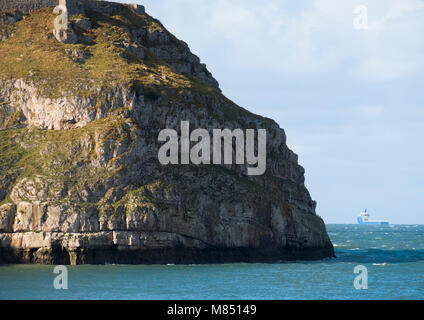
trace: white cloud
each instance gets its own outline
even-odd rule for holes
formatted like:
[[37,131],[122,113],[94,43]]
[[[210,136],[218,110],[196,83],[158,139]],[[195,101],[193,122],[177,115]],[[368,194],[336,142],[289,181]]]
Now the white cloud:
[[364,106],[359,106],[357,109],[360,115],[363,115],[369,117],[374,117],[382,115],[384,111],[384,107],[383,106],[375,105],[368,105]]
[[383,58],[372,57],[368,58],[364,58],[362,61],[361,60],[353,71],[353,75],[361,79],[372,82],[377,82],[393,80],[399,78],[407,76],[411,74],[415,71],[414,65],[412,65],[407,61],[397,61]]
[[396,19],[401,19],[410,14],[412,14],[421,10],[424,9],[424,2],[421,0],[410,0],[406,1],[390,0],[388,2],[388,6],[385,14],[382,18],[378,19],[372,23],[371,28],[374,28],[380,31],[383,31],[386,24],[390,24]]
[[[412,75],[424,66],[420,52],[423,50],[422,39],[424,35],[424,2],[420,0],[364,0],[360,1],[354,0],[335,1],[331,0],[300,1],[295,3],[285,0],[250,1],[234,0],[197,1],[190,0],[154,1],[144,0],[147,10],[154,9],[165,15],[162,19],[171,30],[187,40],[196,39],[195,43],[201,43],[200,51],[204,51],[206,46],[216,46],[222,56],[233,57],[234,68],[250,67],[272,70],[295,75],[306,75],[333,71],[365,81],[378,82],[390,81]],[[353,28],[354,8],[359,3],[368,7],[370,29],[358,31]]]

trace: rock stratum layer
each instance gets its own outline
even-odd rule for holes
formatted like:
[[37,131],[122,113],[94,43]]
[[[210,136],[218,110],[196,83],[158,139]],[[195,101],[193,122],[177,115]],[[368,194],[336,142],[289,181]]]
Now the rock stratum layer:
[[[75,40],[71,45],[57,41],[52,32],[55,16],[50,8],[33,11],[29,14],[16,12],[0,13],[0,100],[0,263],[84,264],[119,263],[208,263],[231,262],[274,262],[279,260],[318,259],[335,256],[323,221],[315,212],[316,205],[304,185],[304,169],[299,165],[297,156],[287,147],[285,133],[274,121],[255,115],[236,105],[221,94],[218,83],[197,56],[191,53],[187,44],[171,35],[160,22],[132,6],[103,3],[101,11],[90,8],[70,19],[70,30]],[[246,176],[246,165],[161,165],[158,160],[158,133],[167,127],[179,131],[180,121],[189,121],[191,128],[220,129],[267,129],[267,172],[261,176]]]

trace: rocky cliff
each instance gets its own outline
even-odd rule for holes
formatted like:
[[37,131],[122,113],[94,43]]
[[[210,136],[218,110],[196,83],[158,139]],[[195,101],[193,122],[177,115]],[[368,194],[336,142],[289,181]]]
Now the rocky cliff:
[[[0,13],[0,71],[0,263],[82,264],[87,263],[165,263],[268,262],[297,259],[321,259],[335,255],[323,221],[315,212],[316,205],[304,185],[304,170],[298,163],[297,157],[286,145],[286,134],[274,121],[255,115],[236,105],[221,94],[218,83],[199,58],[190,52],[187,44],[170,34],[159,21],[133,6],[105,3],[102,10],[89,8],[69,19],[69,30],[74,36],[72,43],[60,43],[53,34],[54,15],[50,7],[26,14],[18,12]],[[164,127],[179,131],[180,121],[189,121],[192,128],[219,129],[267,129],[267,172],[261,176],[246,176],[246,165],[161,165],[158,160],[158,134]]]

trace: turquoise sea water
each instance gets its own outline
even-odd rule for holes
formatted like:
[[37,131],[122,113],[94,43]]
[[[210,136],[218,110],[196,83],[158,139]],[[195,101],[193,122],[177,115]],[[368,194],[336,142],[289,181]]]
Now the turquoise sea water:
[[[337,258],[314,262],[298,262],[267,264],[181,265],[153,266],[112,265],[96,266],[68,266],[68,290],[56,290],[53,286],[54,279],[57,275],[53,273],[54,266],[20,265],[0,266],[0,299],[420,299],[424,299],[424,225],[369,226],[349,225],[327,225],[327,229],[336,250]],[[368,270],[368,290],[355,290],[353,282],[357,275],[353,271],[356,265],[365,265]]]

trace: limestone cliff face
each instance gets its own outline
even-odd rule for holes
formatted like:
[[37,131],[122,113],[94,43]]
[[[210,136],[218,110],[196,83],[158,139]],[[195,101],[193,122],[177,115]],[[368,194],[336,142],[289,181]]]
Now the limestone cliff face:
[[[304,185],[304,170],[298,163],[297,157],[286,145],[285,133],[274,121],[252,114],[236,105],[221,94],[218,83],[185,43],[175,38],[156,20],[130,6],[114,4],[108,12],[89,10],[69,22],[77,38],[76,44],[61,44],[52,35],[53,14],[50,9],[36,11],[27,16],[8,21],[8,28],[13,27],[13,35],[0,42],[0,206],[0,263],[20,262],[31,263],[161,263],[250,262],[301,259],[321,259],[335,255],[323,221],[315,212],[315,204]],[[246,165],[160,165],[157,154],[161,144],[157,138],[161,129],[170,128],[179,131],[180,121],[189,121],[191,128],[220,129],[267,129],[267,172],[261,176],[246,176]],[[86,28],[79,28],[82,19]]]

